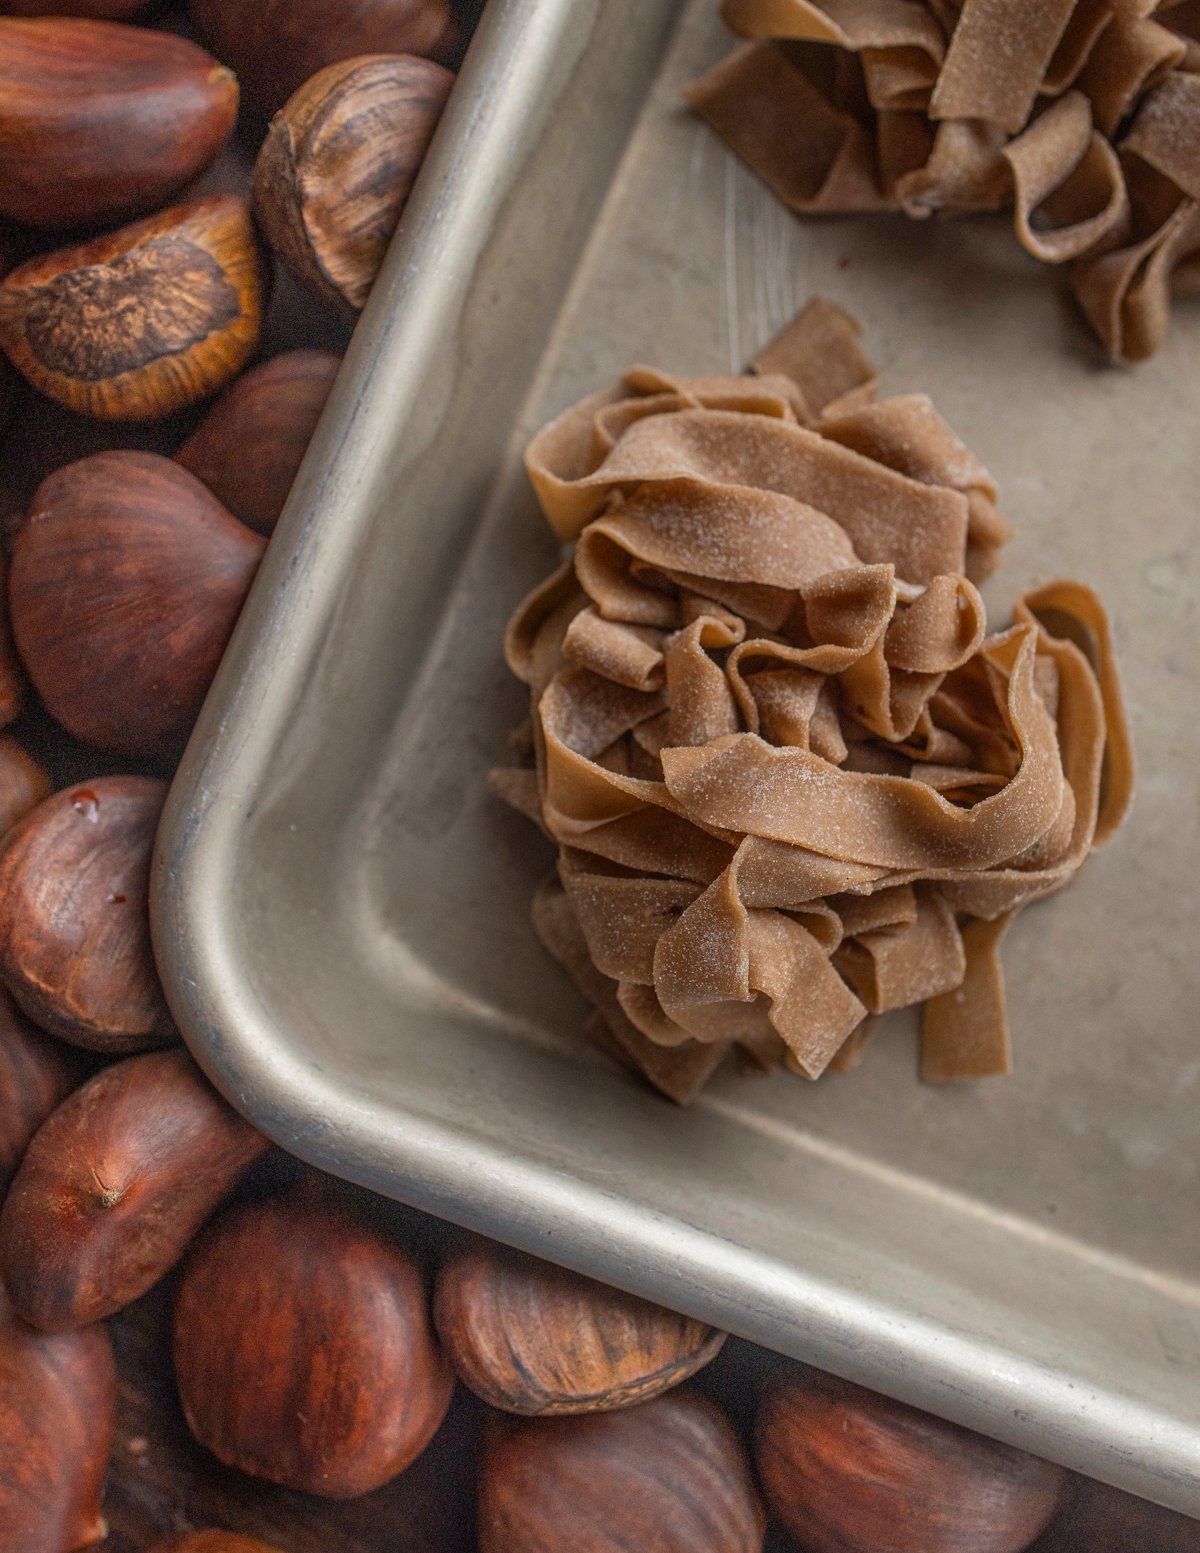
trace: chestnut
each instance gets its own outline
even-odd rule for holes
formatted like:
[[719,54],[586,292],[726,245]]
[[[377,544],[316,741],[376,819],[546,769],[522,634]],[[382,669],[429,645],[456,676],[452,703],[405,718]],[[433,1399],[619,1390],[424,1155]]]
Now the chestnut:
[[1065,1478],[1061,1468],[890,1399],[817,1372],[794,1371],[767,1388],[756,1423],[756,1459],[769,1506],[810,1553],[1020,1553],[1042,1532],[1057,1508]]
[[258,1540],[221,1530],[200,1530],[185,1533],[154,1545],[148,1553],[280,1553],[276,1549]]
[[197,1439],[229,1466],[287,1487],[332,1498],[358,1497],[389,1481],[419,1455],[440,1425],[449,1403],[454,1379],[433,1335],[422,1273],[407,1253],[318,1180],[271,1199],[227,1209],[201,1237],[186,1261],[174,1314],[174,1363],[184,1414]]
[[504,1411],[530,1416],[619,1409],[661,1394],[692,1375],[718,1354],[726,1335],[710,1327],[520,1252],[479,1239],[464,1242],[444,1259],[435,1287],[434,1316],[437,1332],[460,1379],[483,1400]]
[[190,10],[203,38],[217,56],[235,70],[248,96],[269,114],[278,110],[306,81],[331,63],[369,54],[406,54],[426,56],[447,64],[454,63],[464,41],[451,0],[255,0],[190,0]]
[[479,1532],[481,1553],[625,1553],[651,1548],[656,1553],[759,1553],[765,1520],[742,1449],[729,1423],[712,1403],[692,1391],[676,1391],[627,1410],[578,1417],[497,1422],[486,1444],[479,1485]]
[[107,1053],[121,1053],[164,1044],[174,1030],[157,978],[150,943],[147,902],[151,851],[167,787],[161,782],[141,777],[109,777],[59,792],[36,807],[0,842],[0,978],[34,1023],[76,1045]]
[[0,838],[53,791],[49,775],[15,738],[7,734],[0,734]]
[[401,55],[353,59],[327,67],[302,86],[274,119],[255,166],[253,193],[254,212],[269,244],[304,286],[350,315],[360,310],[367,300],[454,81],[453,74],[427,59]]
[[55,471],[35,492],[27,521],[15,537],[9,588],[12,627],[18,652],[46,708],[74,737],[111,751],[140,756],[176,756],[193,724],[229,639],[263,551],[264,540],[236,521],[192,475],[168,458],[116,450],[97,454]]
[[248,371],[223,393],[176,456],[176,461],[199,479],[235,517],[260,534],[270,535],[285,504],[340,367],[340,358],[330,352],[298,350],[281,354]]
[[0,1548],[5,1553],[70,1553],[98,1541],[107,1534],[99,1506],[114,1427],[116,1399],[116,1372],[111,1345],[102,1326],[51,1336],[34,1331],[16,1316],[0,1286]]
[[105,222],[156,208],[184,186],[214,159],[234,128],[239,96],[235,76],[198,46],[172,34],[79,17],[21,18],[0,17],[0,215],[21,223],[53,227]]
[[43,1122],[75,1086],[79,1076],[70,1050],[46,1035],[25,1018],[7,994],[0,991],[0,1197],[1,1201],[32,1137]]
[[103,420],[141,421],[158,419],[203,400],[230,382],[249,361],[260,334],[266,277],[246,202],[231,196],[216,196],[183,204],[80,245],[32,259],[11,272],[0,285],[0,346],[31,385],[68,409]]
[[0,1213],[0,1276],[20,1317],[44,1331],[66,1330],[99,1321],[130,1304],[176,1264],[203,1223],[269,1145],[266,1139],[219,1097],[183,1050],[134,1056],[98,1073],[53,1112],[31,1141]]

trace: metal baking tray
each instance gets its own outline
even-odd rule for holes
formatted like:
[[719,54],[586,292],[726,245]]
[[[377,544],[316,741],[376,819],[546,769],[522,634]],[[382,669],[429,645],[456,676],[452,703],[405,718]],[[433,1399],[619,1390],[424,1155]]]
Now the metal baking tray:
[[[315,1164],[1176,1508],[1200,1515],[1200,957],[1192,943],[1200,877],[1196,491],[1200,483],[1200,310],[1181,307],[1162,355],[1133,374],[1104,369],[1050,272],[1029,262],[997,223],[796,222],[682,106],[678,91],[730,46],[710,0],[492,0],[422,178],[174,788],[156,862],[156,943],[171,1003],[193,1050],[220,1087],[276,1140]],[[995,615],[1036,578],[1076,572],[1099,586],[1114,611],[1141,760],[1141,791],[1131,825],[1069,891],[1021,915],[1005,949],[1018,1067],[1014,1078],[939,1089],[917,1083],[912,1025],[895,1019],[858,1072],[819,1083],[722,1077],[689,1111],[676,1110],[590,1049],[578,1033],[583,1007],[528,927],[528,900],[551,855],[529,827],[489,798],[484,783],[524,705],[498,648],[508,611],[555,558],[519,464],[524,441],[548,415],[640,359],[691,373],[737,368],[816,291],[859,313],[887,391],[925,390],[993,469],[1019,534],[988,594]]]

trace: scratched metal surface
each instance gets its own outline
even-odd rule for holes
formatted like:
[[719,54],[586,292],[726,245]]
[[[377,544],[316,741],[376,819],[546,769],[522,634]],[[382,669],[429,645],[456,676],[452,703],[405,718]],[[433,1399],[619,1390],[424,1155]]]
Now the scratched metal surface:
[[[1200,1237],[1197,1221],[1200,964],[1183,929],[1197,909],[1200,725],[1178,711],[1195,703],[1197,562],[1193,541],[1200,309],[1182,307],[1165,351],[1135,374],[1105,370],[1051,273],[1029,262],[999,224],[797,223],[678,104],[678,88],[728,47],[710,0],[493,0],[447,122],[179,779],[160,850],[156,935],[173,1006],[199,1058],[230,1096],[290,1148],[327,1168],[1193,1514],[1200,1513]],[[640,358],[690,372],[736,367],[815,291],[858,312],[889,392],[923,388],[992,467],[1019,533],[989,594],[995,613],[1036,578],[1074,571],[1097,583],[1114,608],[1143,762],[1133,823],[1072,889],[1020,917],[1005,950],[1019,1071],[1012,1080],[939,1090],[915,1082],[912,1022],[894,1020],[859,1073],[811,1085],[724,1078],[688,1113],[676,1112],[580,1044],[580,1004],[534,941],[525,905],[550,856],[528,827],[487,800],[483,780],[523,708],[497,645],[509,609],[555,557],[519,467],[519,447],[545,416]]]

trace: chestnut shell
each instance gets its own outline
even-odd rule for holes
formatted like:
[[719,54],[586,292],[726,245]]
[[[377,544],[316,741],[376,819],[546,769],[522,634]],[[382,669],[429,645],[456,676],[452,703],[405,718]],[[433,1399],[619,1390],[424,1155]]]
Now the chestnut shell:
[[778,1379],[764,1394],[756,1426],[756,1453],[760,1476],[771,1509],[810,1553],[1020,1553],[1039,1535],[1057,1509],[1065,1478],[1061,1468],[900,1403],[818,1372],[794,1372]]
[[400,54],[352,59],[329,66],[302,86],[273,120],[255,167],[253,193],[254,211],[269,244],[304,286],[351,317],[366,304],[454,82],[453,74],[427,59]]
[[679,1384],[716,1356],[726,1337],[711,1327],[540,1260],[484,1240],[470,1240],[450,1252],[438,1273],[433,1310],[439,1336],[462,1382],[497,1409],[525,1415],[547,1415],[616,1409],[649,1399]]
[[318,1182],[271,1200],[241,1205],[223,1213],[197,1242],[186,1263],[174,1311],[174,1360],[184,1414],[196,1438],[229,1466],[284,1486],[332,1498],[356,1497],[387,1483],[419,1455],[443,1421],[454,1379],[433,1337],[423,1274],[404,1250]]
[[37,806],[0,842],[0,977],[21,1007],[39,1026],[78,1046],[108,1053],[124,1053],[162,1044],[173,1037],[173,1026],[156,974],[149,937],[148,896],[151,851],[167,787],[164,783],[139,777],[109,777],[60,792]]
[[0,1198],[1,1202],[34,1134],[50,1114],[70,1093],[81,1076],[71,1050],[38,1029],[24,1016],[6,992],[0,991]]
[[248,97],[267,113],[275,113],[312,75],[335,62],[369,54],[409,54],[426,56],[444,64],[454,64],[465,40],[450,0],[252,0],[190,0],[190,10],[202,37],[218,58],[235,71]]
[[116,1370],[110,1341],[102,1326],[49,1337],[28,1327],[13,1313],[6,1294],[0,1286],[0,1546],[15,1553],[67,1553],[98,1541],[106,1532],[99,1508],[114,1426],[116,1399]]
[[177,206],[74,247],[40,255],[11,272],[0,285],[0,343],[12,363],[36,389],[66,408],[101,420],[149,422],[199,402],[228,384],[250,360],[261,331],[267,276],[246,202],[231,196],[214,196]]
[[741,1446],[726,1419],[710,1401],[685,1389],[623,1411],[568,1418],[497,1422],[486,1446],[479,1487],[480,1553],[679,1553],[759,1553],[765,1520]]
[[99,1321],[130,1304],[176,1264],[204,1222],[269,1143],[222,1100],[182,1049],[134,1056],[101,1071],[64,1101],[33,1137],[0,1212],[0,1272],[19,1315],[42,1331],[66,1330]]
[[201,481],[229,512],[259,534],[270,535],[285,504],[340,367],[340,357],[320,350],[295,350],[278,355],[245,373],[220,396],[200,425],[176,455],[176,461]]
[[233,130],[240,96],[235,76],[194,43],[168,33],[73,15],[24,19],[0,15],[0,214],[11,220],[49,228],[109,222],[160,206],[212,162]]

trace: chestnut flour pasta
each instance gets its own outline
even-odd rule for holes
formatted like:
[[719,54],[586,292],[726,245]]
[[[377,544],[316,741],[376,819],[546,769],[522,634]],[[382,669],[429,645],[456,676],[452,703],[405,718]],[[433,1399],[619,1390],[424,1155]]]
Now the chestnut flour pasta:
[[901,210],[914,217],[1011,209],[1018,238],[1031,254],[1049,264],[1070,264],[1072,285],[1085,314],[1114,360],[1133,363],[1154,353],[1166,334],[1171,296],[1200,290],[1200,2],[1191,0],[723,0],[722,13],[735,32],[750,41],[685,94],[693,106],[788,205],[804,214]]
[[990,476],[922,394],[874,401],[875,380],[848,315],[818,300],[742,376],[688,380],[642,366],[553,421],[531,442],[526,461],[545,516],[573,556],[517,608],[505,643],[509,665],[531,691],[531,719],[516,741],[525,761],[493,776],[494,789],[537,822],[559,848],[558,869],[534,903],[537,931],[595,1006],[592,1034],[679,1102],[691,1098],[731,1048],[766,1070],[784,1065],[809,1078],[855,1061],[878,1014],[923,1003],[921,1072],[929,1080],[1006,1072],[1009,1048],[998,948],[1014,912],[1063,886],[1121,821],[1131,794],[1132,760],[1106,614],[1084,584],[1054,581],[1022,596],[1007,629],[990,630],[976,583],[993,571],[1008,533]]

